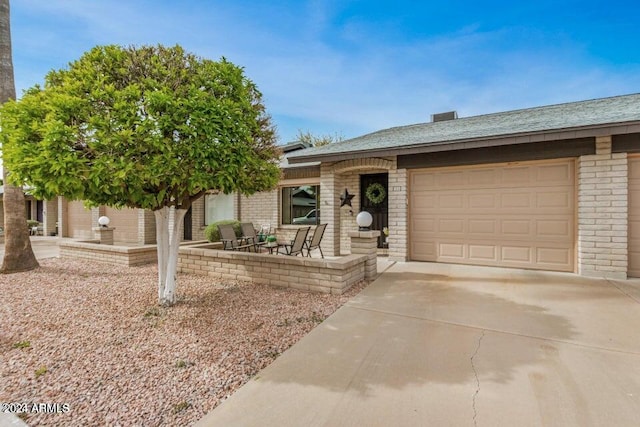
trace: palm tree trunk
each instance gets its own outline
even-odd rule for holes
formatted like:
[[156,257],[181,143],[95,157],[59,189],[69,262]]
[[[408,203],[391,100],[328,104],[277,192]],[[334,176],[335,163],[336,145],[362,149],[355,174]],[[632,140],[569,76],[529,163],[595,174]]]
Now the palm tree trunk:
[[[5,253],[0,273],[12,273],[22,271],[31,270],[39,266],[32,249],[27,224],[24,194],[21,187],[12,186],[8,181],[9,174],[5,166],[3,173],[4,192],[3,197],[5,244]],[[0,0],[0,105],[11,99],[15,99],[15,88],[10,31],[10,15],[9,0]]]

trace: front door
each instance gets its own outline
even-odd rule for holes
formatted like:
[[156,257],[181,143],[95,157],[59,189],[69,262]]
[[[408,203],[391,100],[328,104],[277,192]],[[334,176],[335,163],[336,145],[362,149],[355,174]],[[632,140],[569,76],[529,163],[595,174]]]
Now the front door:
[[[382,231],[384,227],[388,227],[388,173],[380,173],[378,174],[366,174],[360,176],[360,202],[361,210],[369,212],[373,216],[372,230],[381,230],[381,235],[378,239],[378,248],[383,247],[384,237]],[[381,186],[383,191],[378,190]]]
[[184,220],[184,233],[183,238],[186,242],[192,240],[192,208],[190,207],[185,215]]

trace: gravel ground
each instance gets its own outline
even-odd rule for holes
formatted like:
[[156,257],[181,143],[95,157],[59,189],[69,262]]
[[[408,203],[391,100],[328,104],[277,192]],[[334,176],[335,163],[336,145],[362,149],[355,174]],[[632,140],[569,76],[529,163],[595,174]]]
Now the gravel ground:
[[20,415],[29,425],[87,426],[92,425],[187,426],[198,420],[363,288],[363,282],[341,296],[325,295],[183,274],[179,276],[177,305],[167,309],[157,306],[156,266],[126,267],[64,259],[48,259],[40,262],[41,268],[31,272],[0,276],[0,402],[69,404],[56,408],[62,413],[32,413]]

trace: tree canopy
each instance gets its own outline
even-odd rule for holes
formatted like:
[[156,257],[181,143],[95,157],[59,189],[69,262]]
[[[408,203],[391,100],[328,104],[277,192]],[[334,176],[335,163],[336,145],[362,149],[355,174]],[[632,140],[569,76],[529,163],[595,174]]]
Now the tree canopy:
[[328,134],[316,135],[313,134],[309,131],[304,132],[298,129],[297,140],[307,144],[314,147],[318,147],[327,145],[332,143],[344,141],[344,138],[336,133],[337,134],[332,135]]
[[47,199],[57,195],[83,200],[95,205],[125,206],[155,210],[171,206],[184,209],[208,190],[216,189],[228,193],[236,191],[247,194],[273,188],[279,180],[278,153],[275,143],[275,132],[255,84],[246,77],[242,69],[223,58],[219,61],[203,59],[187,53],[179,46],[169,48],[161,46],[123,47],[110,45],[96,47],[62,70],[50,72],[46,77],[44,88],[36,87],[27,90],[20,101],[7,103],[0,111],[0,120],[4,159],[17,182],[33,186],[35,197]]

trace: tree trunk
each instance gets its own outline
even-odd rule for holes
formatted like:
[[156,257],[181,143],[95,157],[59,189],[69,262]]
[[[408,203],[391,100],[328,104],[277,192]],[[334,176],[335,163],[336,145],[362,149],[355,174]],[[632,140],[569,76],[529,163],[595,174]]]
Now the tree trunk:
[[180,238],[179,231],[184,219],[187,209],[176,209],[171,231],[169,217],[170,207],[164,207],[154,212],[156,223],[156,232],[158,263],[158,304],[165,306],[169,306],[174,304],[176,299],[177,267],[179,246]]
[[[3,172],[4,193],[3,198],[5,243],[5,253],[0,273],[10,273],[31,270],[39,266],[32,249],[27,224],[24,194],[22,188],[11,185],[8,180],[8,173],[5,166]],[[9,0],[0,0],[0,105],[11,99],[15,99],[15,88],[12,59],[10,31],[10,17]]]

